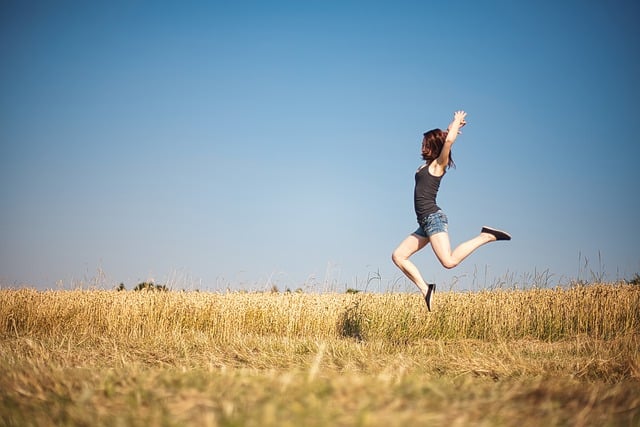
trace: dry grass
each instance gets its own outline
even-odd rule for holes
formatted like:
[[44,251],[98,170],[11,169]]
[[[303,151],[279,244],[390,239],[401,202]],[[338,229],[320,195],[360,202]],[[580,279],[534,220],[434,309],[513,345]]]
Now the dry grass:
[[436,293],[435,310],[429,314],[416,294],[309,294],[154,292],[0,290],[0,419],[4,425],[153,425],[406,425],[410,422],[419,425],[636,425],[640,424],[640,287],[624,285],[593,285],[565,289],[501,290],[473,293]]

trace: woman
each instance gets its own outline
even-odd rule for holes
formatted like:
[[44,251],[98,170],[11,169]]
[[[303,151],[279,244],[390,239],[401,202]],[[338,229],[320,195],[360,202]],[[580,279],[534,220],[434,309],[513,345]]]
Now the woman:
[[419,227],[416,231],[407,237],[394,251],[391,259],[420,290],[425,300],[428,310],[431,311],[431,299],[436,286],[425,282],[417,268],[409,259],[414,254],[430,243],[437,258],[445,268],[450,269],[456,266],[479,247],[487,243],[498,240],[510,240],[511,236],[503,231],[487,227],[483,227],[479,235],[461,244],[452,251],[448,233],[448,220],[443,211],[437,206],[436,199],[441,180],[449,167],[455,167],[451,153],[451,149],[461,129],[465,125],[466,111],[456,111],[447,131],[436,129],[424,133],[422,145],[422,157],[426,162],[417,171],[415,175],[414,205]]

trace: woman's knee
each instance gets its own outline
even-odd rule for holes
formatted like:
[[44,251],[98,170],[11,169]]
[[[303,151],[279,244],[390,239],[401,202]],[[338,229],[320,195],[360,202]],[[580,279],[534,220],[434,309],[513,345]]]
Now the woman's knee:
[[394,250],[391,256],[391,258],[393,262],[396,266],[401,266],[402,263],[408,259],[408,258],[404,252],[402,251],[398,248],[399,249]]
[[460,263],[455,260],[451,258],[447,259],[440,259],[439,257],[439,260],[442,266],[447,269],[452,269],[456,267],[456,266]]
[[392,262],[397,266],[398,266],[401,261],[396,249],[391,255]]

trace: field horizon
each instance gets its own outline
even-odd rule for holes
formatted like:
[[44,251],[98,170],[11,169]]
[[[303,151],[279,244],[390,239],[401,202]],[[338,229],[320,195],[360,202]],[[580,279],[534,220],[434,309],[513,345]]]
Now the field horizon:
[[419,295],[403,293],[321,293],[137,291],[0,289],[0,419],[3,425],[176,425],[238,426],[421,425],[630,425],[640,424],[640,286],[619,283],[579,285],[564,288],[544,289],[437,292],[432,313],[428,313]]

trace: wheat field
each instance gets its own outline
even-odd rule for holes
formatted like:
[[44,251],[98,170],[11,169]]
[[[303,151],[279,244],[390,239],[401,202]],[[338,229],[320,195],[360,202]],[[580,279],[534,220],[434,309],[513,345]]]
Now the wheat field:
[[68,291],[38,291],[30,289],[0,289],[0,421],[7,426],[187,426],[297,426],[514,425],[640,426],[640,287],[624,284],[599,284],[566,288],[436,293],[433,312],[429,313],[417,293],[230,293],[80,290]]

